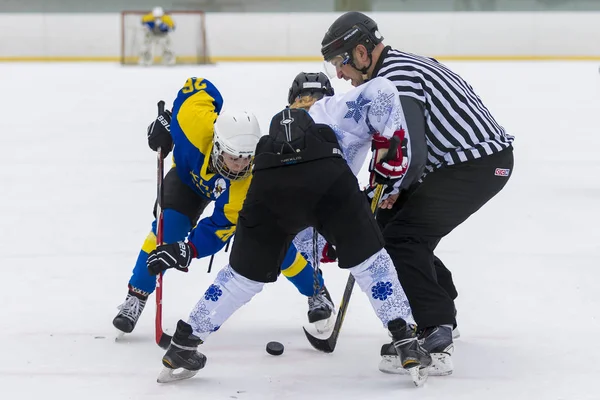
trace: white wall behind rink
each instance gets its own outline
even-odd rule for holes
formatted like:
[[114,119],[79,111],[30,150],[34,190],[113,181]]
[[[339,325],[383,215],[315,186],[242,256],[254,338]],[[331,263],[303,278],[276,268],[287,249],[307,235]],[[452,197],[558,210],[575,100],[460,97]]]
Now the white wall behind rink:
[[[600,58],[600,12],[549,13],[495,13],[370,13],[378,23],[386,43],[399,49],[447,59],[593,59]],[[302,60],[319,59],[322,35],[340,13],[259,13],[211,13],[206,15],[209,52],[214,61],[251,61]],[[116,61],[120,53],[120,14],[0,14],[0,24],[3,28],[0,43],[0,61],[17,60],[65,60]],[[177,40],[194,40],[184,37]]]

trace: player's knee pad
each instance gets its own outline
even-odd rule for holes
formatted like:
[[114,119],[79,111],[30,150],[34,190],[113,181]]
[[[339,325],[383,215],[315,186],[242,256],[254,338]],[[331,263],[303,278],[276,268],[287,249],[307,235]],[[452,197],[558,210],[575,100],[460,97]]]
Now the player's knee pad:
[[246,303],[255,295],[262,291],[265,283],[252,280],[245,277],[238,273],[229,265],[228,265],[219,272],[215,280],[214,285],[221,287],[225,291],[229,292],[232,297],[238,302],[240,306]]
[[382,249],[360,264],[349,269],[362,291],[366,293],[377,315],[380,319],[386,328],[389,321],[400,318],[404,319],[408,324],[414,324],[414,320],[412,316],[410,305],[405,293],[398,279],[396,271],[392,261],[385,249]]
[[[156,238],[157,223],[155,219],[152,224],[152,230],[146,238],[143,244],[134,268],[132,276],[129,281],[130,285],[147,292],[153,292],[155,288],[156,278],[149,273],[146,263],[149,253],[156,249],[157,245],[157,236]],[[184,240],[191,229],[191,223],[188,217],[177,211],[170,209],[165,209],[163,213],[163,242],[168,243],[173,243]]]
[[193,327],[194,334],[204,341],[211,333],[217,330],[235,311],[252,299],[252,297],[262,290],[264,283],[253,281],[240,275],[228,265],[218,273],[214,282],[206,291],[190,315],[188,323]]
[[[171,209],[165,209],[163,212],[163,239],[165,243],[173,243],[184,240],[188,235],[192,227],[189,217],[178,211]],[[153,225],[154,232],[156,232],[156,226]]]
[[153,234],[151,235],[155,238],[152,240],[148,238],[139,254],[131,276],[129,281],[129,285],[134,288],[151,294],[155,289],[156,285],[156,277],[151,275],[148,270],[146,262],[148,257],[148,253],[156,248],[156,239]]

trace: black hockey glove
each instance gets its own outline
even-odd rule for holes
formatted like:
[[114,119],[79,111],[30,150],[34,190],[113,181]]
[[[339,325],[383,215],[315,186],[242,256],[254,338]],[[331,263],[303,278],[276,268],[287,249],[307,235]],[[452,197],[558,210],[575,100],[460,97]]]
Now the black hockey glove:
[[171,113],[169,110],[165,110],[158,115],[157,119],[148,126],[147,134],[149,147],[154,151],[158,151],[159,146],[161,149],[163,158],[165,158],[173,148],[173,141],[170,133]]
[[173,268],[184,272],[188,272],[188,267],[195,256],[196,252],[194,247],[188,243],[181,241],[180,242],[158,246],[155,250],[150,253],[147,262],[148,269],[151,275],[156,275],[168,269]]

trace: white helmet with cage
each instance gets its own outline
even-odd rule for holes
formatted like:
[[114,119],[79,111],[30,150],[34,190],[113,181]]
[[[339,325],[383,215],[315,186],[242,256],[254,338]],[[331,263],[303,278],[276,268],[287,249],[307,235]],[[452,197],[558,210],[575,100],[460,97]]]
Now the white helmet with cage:
[[212,165],[217,172],[224,177],[231,180],[241,179],[249,175],[251,170],[253,158],[255,153],[256,146],[261,136],[260,127],[256,117],[252,113],[244,111],[223,111],[217,118],[214,125],[214,143],[212,153]]
[[162,7],[155,7],[152,11],[152,16],[153,14],[154,18],[160,18],[164,16],[164,11]]

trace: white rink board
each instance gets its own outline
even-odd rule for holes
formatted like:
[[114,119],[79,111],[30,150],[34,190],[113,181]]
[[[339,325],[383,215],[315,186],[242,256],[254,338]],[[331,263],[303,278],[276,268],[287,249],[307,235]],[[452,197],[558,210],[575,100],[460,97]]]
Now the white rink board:
[[[600,58],[600,12],[512,13],[380,13],[370,13],[376,19],[387,43],[404,50],[432,56],[451,58],[510,58],[514,59],[565,58]],[[320,44],[326,30],[339,14],[335,13],[208,13],[206,18],[209,55],[216,61],[241,61],[307,59],[318,60],[320,56]],[[10,32],[10,39],[0,41],[0,60],[55,60],[66,59],[89,60],[117,60],[120,46],[120,14],[0,14],[0,24],[6,33]],[[183,36],[178,39],[182,48],[187,48],[196,38]]]

